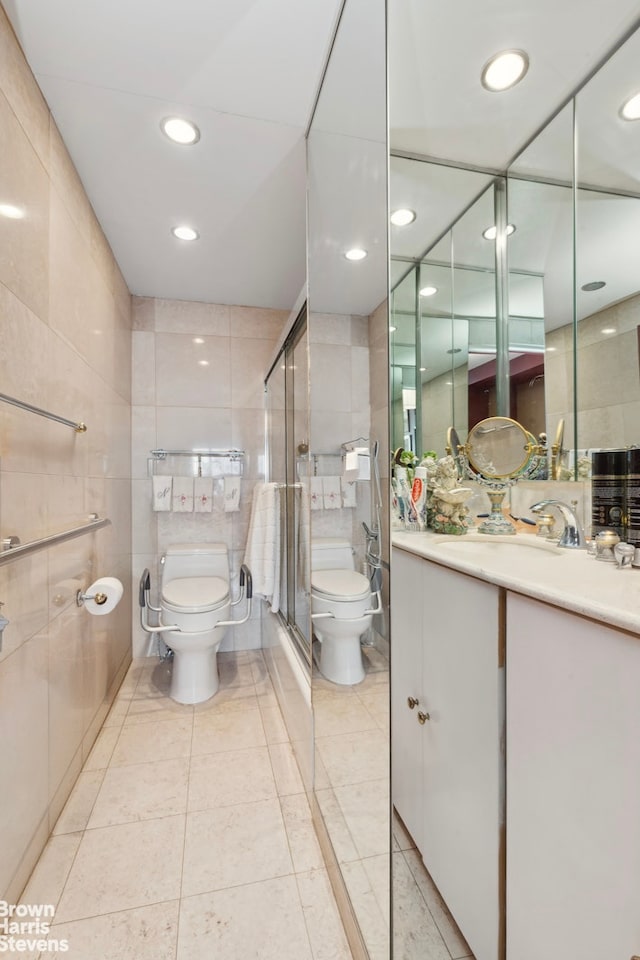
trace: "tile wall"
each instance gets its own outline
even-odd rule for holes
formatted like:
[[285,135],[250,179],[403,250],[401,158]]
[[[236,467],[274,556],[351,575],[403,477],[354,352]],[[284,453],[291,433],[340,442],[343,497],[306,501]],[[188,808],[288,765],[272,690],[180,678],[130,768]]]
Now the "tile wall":
[[[578,382],[578,402],[581,415],[578,424],[579,448],[617,447],[640,443],[640,430],[638,423],[640,414],[638,329],[640,325],[640,297],[633,296],[581,320],[578,326],[577,360]],[[549,435],[552,440],[560,417],[565,417],[565,446],[571,446],[567,439],[573,436],[574,422],[572,412],[573,368],[573,333],[571,324],[546,333],[545,375],[546,415]],[[602,333],[603,329],[615,330],[615,334]]]
[[[132,458],[133,580],[135,587],[145,566],[151,571],[156,601],[160,558],[169,543],[187,541],[222,541],[229,544],[233,583],[244,557],[253,489],[265,477],[264,430],[264,379],[289,312],[256,308],[133,297]],[[224,513],[222,478],[215,481],[212,513],[153,512],[148,458],[152,449],[188,449],[195,448],[238,448],[245,451],[239,512]],[[246,649],[260,647],[259,604],[255,604],[250,622],[228,631],[220,650]],[[133,612],[133,655],[142,657],[150,651],[149,638],[139,626],[137,607]],[[188,472],[193,469],[193,461],[174,458],[154,467],[160,473]],[[215,461],[214,469],[225,473],[232,468],[223,461]]]
[[[9,623],[0,655],[0,821],[4,829],[0,865],[0,897],[16,900],[80,771],[130,659],[130,295],[51,115],[0,6],[0,203],[16,205],[24,214],[18,219],[0,216],[0,384],[3,393],[88,425],[86,434],[0,402],[0,533],[25,542],[80,525],[92,512],[111,518],[112,526],[0,566],[0,600]],[[117,576],[125,585],[125,596],[113,614],[95,618],[75,605],[75,592],[101,575]]]

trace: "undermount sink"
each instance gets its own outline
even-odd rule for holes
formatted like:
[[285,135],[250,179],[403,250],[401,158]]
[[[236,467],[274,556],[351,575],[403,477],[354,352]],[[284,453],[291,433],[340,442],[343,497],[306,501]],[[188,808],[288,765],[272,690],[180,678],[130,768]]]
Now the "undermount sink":
[[514,550],[522,551],[529,556],[546,560],[555,557],[563,556],[566,551],[558,547],[557,543],[528,535],[487,535],[471,533],[463,536],[443,539],[437,543],[438,550],[461,557],[478,558],[510,554]]

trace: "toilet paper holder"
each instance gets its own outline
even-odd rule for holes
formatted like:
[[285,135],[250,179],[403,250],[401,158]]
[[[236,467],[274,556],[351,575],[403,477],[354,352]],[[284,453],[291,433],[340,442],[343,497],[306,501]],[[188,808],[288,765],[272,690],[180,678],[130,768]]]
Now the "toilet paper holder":
[[105,592],[98,592],[92,595],[84,594],[80,588],[76,594],[76,605],[81,608],[87,600],[93,600],[96,604],[101,606],[107,602],[108,596]]

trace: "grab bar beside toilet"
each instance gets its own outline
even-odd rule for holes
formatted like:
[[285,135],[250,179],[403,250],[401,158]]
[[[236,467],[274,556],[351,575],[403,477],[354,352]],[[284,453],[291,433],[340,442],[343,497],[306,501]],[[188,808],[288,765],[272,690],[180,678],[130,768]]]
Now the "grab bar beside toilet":
[[156,613],[160,613],[161,609],[152,606],[149,602],[149,596],[151,585],[150,573],[148,568],[145,568],[140,579],[139,588],[140,623],[143,630],[148,633],[153,634],[179,631],[177,626],[154,625],[149,623],[148,616],[145,619],[145,610],[150,610]]
[[[375,591],[376,601],[376,607],[373,609],[365,610],[362,615],[363,616],[373,615],[381,613],[383,609],[382,604],[381,593],[379,589]],[[331,612],[321,612],[317,613],[311,613],[311,620],[330,618],[335,618],[335,614]]]
[[[252,575],[250,570],[244,562],[241,566],[239,578],[240,592],[238,599],[230,605],[233,606],[240,602],[246,594],[247,604],[247,608],[245,616],[239,620],[218,621],[217,626],[235,626],[245,623],[249,618],[251,613],[252,597]],[[245,580],[246,582],[246,591],[245,588]]]

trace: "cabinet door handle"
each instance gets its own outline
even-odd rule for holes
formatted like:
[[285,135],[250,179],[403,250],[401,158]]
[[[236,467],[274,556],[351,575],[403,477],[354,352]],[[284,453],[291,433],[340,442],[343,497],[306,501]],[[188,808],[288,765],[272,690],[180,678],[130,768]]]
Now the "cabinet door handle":
[[419,702],[418,698],[416,698],[409,696],[407,700],[408,707],[413,710],[419,703]]
[[430,714],[427,712],[420,711],[418,714],[418,720],[421,725],[424,725],[427,720],[430,720]]

